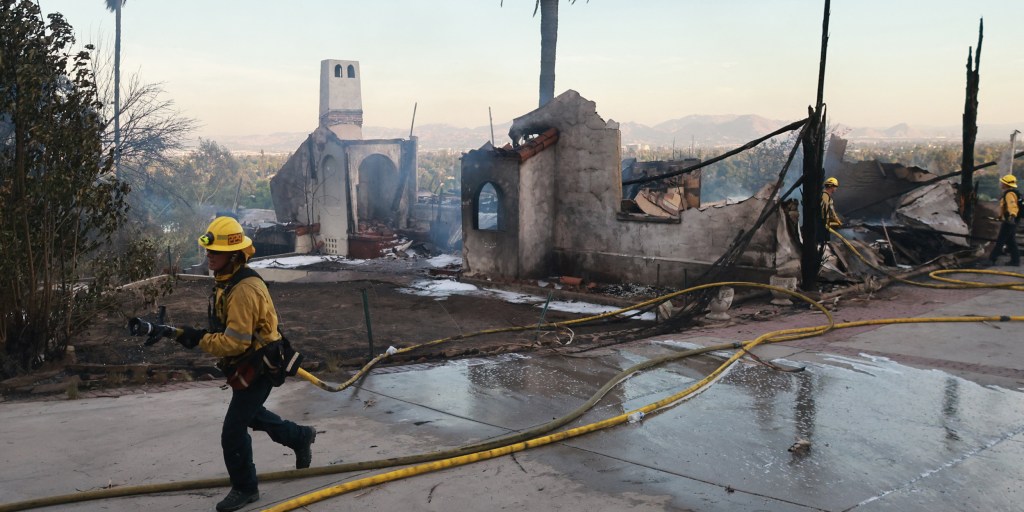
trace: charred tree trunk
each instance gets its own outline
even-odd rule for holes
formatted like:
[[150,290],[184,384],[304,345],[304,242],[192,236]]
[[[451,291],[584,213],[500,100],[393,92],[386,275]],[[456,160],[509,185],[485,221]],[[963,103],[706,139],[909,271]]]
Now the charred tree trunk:
[[822,161],[823,125],[821,111],[809,108],[808,126],[802,141],[803,153],[803,211],[801,263],[801,289],[808,291],[815,291],[820,264],[819,244],[825,241],[818,238],[824,220],[821,214],[821,202],[823,175]]
[[827,50],[830,0],[825,0],[823,17],[821,51],[819,66],[819,77],[815,109],[809,108],[808,125],[802,142],[803,150],[803,211],[801,269],[801,290],[810,291],[815,290],[821,262],[818,248],[820,241],[818,237],[820,226],[824,221],[821,216],[821,200],[823,176],[824,142],[825,123],[824,118],[824,100],[823,95]]
[[962,217],[969,228],[973,228],[974,206],[976,197],[973,174],[975,169],[974,164],[974,152],[977,133],[977,118],[980,58],[983,34],[983,19],[979,23],[979,38],[972,65],[971,49],[969,48],[967,63],[967,76],[966,95],[963,119],[963,150],[961,167],[962,172],[959,196]]

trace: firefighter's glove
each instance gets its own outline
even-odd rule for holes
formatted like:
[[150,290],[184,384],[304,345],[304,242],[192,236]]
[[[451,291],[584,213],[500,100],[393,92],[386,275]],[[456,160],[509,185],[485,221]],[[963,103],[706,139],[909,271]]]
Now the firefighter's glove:
[[202,338],[208,332],[204,329],[198,329],[190,327],[184,327],[179,329],[180,333],[176,336],[176,341],[184,347],[188,349],[192,349],[196,347]]

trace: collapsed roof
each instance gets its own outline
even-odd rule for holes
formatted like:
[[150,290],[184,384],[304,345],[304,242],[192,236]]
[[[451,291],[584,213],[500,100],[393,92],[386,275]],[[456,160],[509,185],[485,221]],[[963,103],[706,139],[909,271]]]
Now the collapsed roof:
[[[921,168],[872,160],[853,162],[843,161],[847,141],[833,134],[830,140],[825,162],[825,174],[838,178],[840,185],[834,195],[836,210],[844,221],[844,228],[839,232],[851,241],[869,259],[891,266],[904,265],[918,265],[940,256],[970,247],[969,228],[960,215],[955,184]],[[842,265],[827,266],[832,272],[826,272],[826,279],[860,281],[865,273],[873,272],[841,243],[832,243],[832,247]]]

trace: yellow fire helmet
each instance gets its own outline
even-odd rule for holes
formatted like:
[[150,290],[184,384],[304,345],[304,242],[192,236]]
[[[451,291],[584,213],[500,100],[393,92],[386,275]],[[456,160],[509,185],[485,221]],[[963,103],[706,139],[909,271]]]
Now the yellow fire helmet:
[[1017,188],[1017,180],[1015,176],[1011,174],[1007,174],[1000,179],[1000,183],[1008,186],[1012,188]]
[[201,247],[208,250],[224,252],[231,252],[245,249],[251,247],[253,242],[249,237],[245,235],[242,227],[238,221],[232,217],[222,216],[213,220],[209,226],[206,233],[198,238],[198,242]]
[[837,187],[840,185],[839,184],[838,180],[834,177],[830,177],[825,180],[824,185],[824,186],[828,187],[829,186]]

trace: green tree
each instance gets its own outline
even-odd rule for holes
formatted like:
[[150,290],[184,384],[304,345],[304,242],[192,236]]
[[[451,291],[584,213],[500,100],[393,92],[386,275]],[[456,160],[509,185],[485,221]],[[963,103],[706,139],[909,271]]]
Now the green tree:
[[252,190],[246,195],[242,203],[246,208],[261,209],[273,209],[273,205],[270,188],[270,178],[259,178],[256,181]]
[[76,327],[90,317],[88,297],[77,284],[88,256],[107,242],[125,218],[128,187],[113,174],[111,155],[103,155],[101,138],[104,124],[89,63],[91,48],[72,54],[73,30],[59,13],[49,15],[45,22],[37,4],[29,0],[0,0],[0,200],[4,205],[0,215],[0,266],[6,270],[0,276],[0,343],[3,347],[3,374],[13,374],[31,367],[32,363],[60,357]]
[[444,186],[451,183],[456,178],[461,176],[459,163],[462,153],[446,150],[420,152],[417,158],[417,183],[421,190],[432,193],[439,193]]
[[206,205],[226,207],[232,204],[239,179],[255,179],[241,174],[241,165],[228,149],[219,145],[213,140],[200,138],[199,147],[189,153],[173,171],[175,174],[172,179],[176,189],[182,191],[193,209]]

